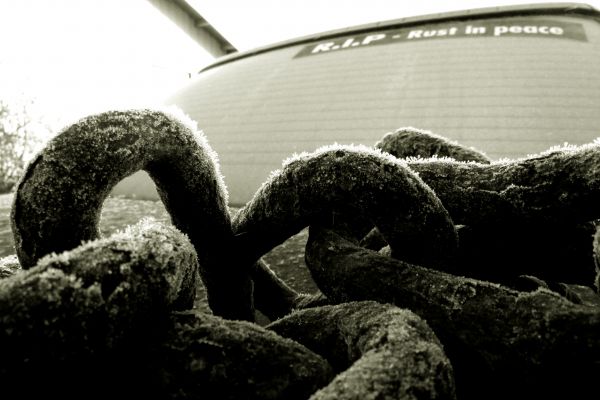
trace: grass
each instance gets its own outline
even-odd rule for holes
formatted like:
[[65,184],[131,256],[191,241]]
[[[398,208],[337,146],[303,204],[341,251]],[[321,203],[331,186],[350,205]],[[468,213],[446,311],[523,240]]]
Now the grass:
[[0,258],[5,256],[10,255],[15,253],[13,245],[12,232],[11,230],[9,217],[12,199],[12,194],[0,194]]

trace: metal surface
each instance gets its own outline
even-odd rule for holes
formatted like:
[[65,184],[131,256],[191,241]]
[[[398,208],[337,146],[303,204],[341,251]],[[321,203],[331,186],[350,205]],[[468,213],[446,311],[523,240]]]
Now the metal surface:
[[178,26],[194,40],[215,57],[219,57],[236,52],[236,48],[224,37],[205,19],[192,7],[184,0],[147,0]]

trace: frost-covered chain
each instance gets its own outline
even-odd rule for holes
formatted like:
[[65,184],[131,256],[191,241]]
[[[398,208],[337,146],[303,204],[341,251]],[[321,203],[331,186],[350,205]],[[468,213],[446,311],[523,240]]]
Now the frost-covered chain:
[[388,304],[382,304],[372,301],[346,303],[334,306],[326,306],[297,311],[274,322],[266,327],[282,336],[290,338],[306,346],[329,360],[337,375],[330,383],[312,395],[310,400],[341,400],[375,398],[404,399],[455,399],[455,391],[453,369],[437,337],[424,320],[410,311]]
[[[273,172],[251,199],[233,218],[233,229],[236,236],[236,246],[240,251],[242,261],[249,266],[276,246],[304,228],[315,223],[332,225],[355,231],[355,220],[367,221],[369,227],[375,225],[390,244],[395,257],[421,265],[444,268],[453,261],[457,248],[457,234],[453,223],[446,210],[430,188],[402,161],[378,150],[360,146],[336,146],[323,147],[314,152],[297,155],[285,161],[281,169]],[[292,290],[259,260],[252,268],[257,308],[272,318],[277,318],[289,313],[292,309],[310,304],[323,304],[321,300],[301,295]]]
[[146,170],[155,184],[174,225],[188,236],[196,249],[200,264],[202,279],[207,289],[209,305],[215,313],[230,318],[253,319],[249,268],[242,268],[229,257],[232,237],[230,215],[227,206],[227,193],[218,165],[217,157],[202,133],[196,129],[192,122],[160,111],[147,110],[110,111],[89,116],[67,127],[51,140],[29,165],[18,185],[11,214],[16,253],[23,268],[31,268],[45,254],[73,249],[83,242],[100,237],[98,227],[102,205],[113,187],[122,179],[139,170]]
[[[564,146],[519,159],[491,161],[482,153],[430,132],[411,128],[402,128],[384,136],[375,146],[383,151],[405,159],[407,164],[438,196],[456,224],[460,243],[456,262],[444,269],[453,273],[507,284],[517,288],[529,284],[518,276],[531,275],[550,281],[591,285],[596,275],[590,239],[595,232],[600,213],[596,205],[600,199],[600,144],[594,143],[578,146]],[[361,241],[365,247],[378,250],[387,244],[376,229]]]
[[[18,257],[2,258],[0,289],[2,360],[0,368],[4,391],[18,390],[22,395],[101,398],[117,396],[169,398],[215,396],[256,399],[273,398],[304,399],[332,378],[329,362],[304,347],[255,325],[192,312],[188,316],[173,311],[193,309],[200,271],[213,312],[232,319],[254,319],[249,267],[235,262],[226,191],[216,158],[203,135],[188,122],[163,112],[144,110],[100,113],[80,120],[59,133],[31,163],[18,186],[11,215]],[[112,187],[122,178],[140,169],[148,171],[175,226],[171,228],[148,220],[103,239],[98,229],[101,207]],[[25,385],[25,380],[36,381],[36,385]]]
[[313,223],[336,224],[336,214],[342,217],[348,214],[366,217],[382,232],[397,257],[419,264],[435,267],[444,265],[452,259],[457,247],[457,238],[453,222],[434,192],[402,161],[379,151],[362,146],[339,146],[324,147],[312,153],[304,153],[286,161],[281,170],[275,171],[250,200],[233,218],[234,233],[238,236],[238,244],[247,252],[250,262],[255,260],[297,232]]
[[358,246],[353,241],[334,231],[313,225],[310,230],[306,253],[306,262],[318,286],[333,304],[359,300],[373,300],[383,303],[392,303],[400,307],[410,309],[424,319],[438,335],[457,373],[457,389],[472,390],[474,398],[486,397],[487,393],[504,393],[505,398],[525,393],[532,395],[564,393],[581,394],[594,388],[600,365],[600,307],[597,300],[577,304],[554,292],[544,288],[527,291],[518,291],[490,282],[466,278],[407,263]]
[[374,147],[392,155],[398,158],[451,158],[457,161],[472,161],[487,164],[492,161],[483,153],[473,148],[469,148],[438,134],[432,132],[411,127],[404,127],[391,132],[387,133],[376,143]]
[[[491,162],[484,154],[426,131],[406,127],[384,136],[374,147],[333,145],[291,157],[261,185],[252,199],[230,220],[226,192],[216,156],[203,136],[190,121],[156,110],[109,111],[82,119],[60,132],[29,165],[17,188],[11,215],[17,258],[0,260],[0,302],[5,363],[0,368],[4,377],[34,368],[37,376],[59,364],[75,374],[81,362],[100,376],[107,377],[93,362],[124,362],[115,371],[136,370],[136,379],[153,381],[146,386],[168,396],[203,396],[205,387],[235,398],[352,398],[378,395],[402,398],[454,398],[453,370],[458,372],[457,391],[465,390],[465,376],[508,395],[515,394],[501,384],[516,381],[533,394],[540,384],[551,394],[563,380],[580,388],[594,388],[589,379],[600,373],[599,310],[596,292],[590,296],[594,263],[599,264],[599,233],[593,239],[600,189],[598,144],[558,149],[519,160]],[[176,228],[145,223],[104,239],[98,229],[101,207],[114,184],[137,170],[148,171]],[[322,294],[297,294],[260,257],[308,225],[311,229],[305,260]],[[303,344],[292,342],[253,324],[206,315],[172,313],[192,307],[199,275],[207,289],[209,305],[214,313],[225,318],[254,320],[254,305],[275,322],[269,328]],[[529,249],[522,264],[500,255],[490,242],[508,251]],[[519,291],[503,284],[523,274],[534,289]],[[558,295],[556,283],[543,280],[567,278],[584,286],[560,283],[565,290]],[[9,368],[11,360],[22,363],[23,370]],[[484,277],[486,281],[464,278],[457,275]],[[147,338],[136,341],[144,332],[154,332]],[[537,256],[551,246],[548,257]],[[527,269],[530,261],[539,269]]]
[[198,278],[198,263],[195,251],[188,239],[174,228],[145,220],[109,237],[88,242],[69,251],[45,256],[34,267],[16,272],[0,281],[0,379],[7,394],[16,389],[26,397],[39,391],[52,397],[59,394],[70,398],[81,388],[98,386],[103,379],[118,379],[119,373],[134,356],[166,329],[168,316],[172,310],[190,308],[194,300]]

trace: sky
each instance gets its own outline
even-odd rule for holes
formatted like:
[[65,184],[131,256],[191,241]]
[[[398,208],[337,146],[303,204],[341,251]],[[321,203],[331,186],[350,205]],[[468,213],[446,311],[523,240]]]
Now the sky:
[[[192,75],[215,59],[146,0],[0,0],[0,97],[13,101],[34,101],[33,111],[56,128],[82,116],[115,108],[156,106],[187,83]],[[451,3],[447,0],[429,0],[411,1],[385,0],[187,0],[193,7],[239,50],[246,50],[300,36],[366,23],[441,12],[516,4],[520,1],[463,0]],[[585,2],[600,9],[600,0]],[[530,1],[520,3],[542,3],[546,1]]]

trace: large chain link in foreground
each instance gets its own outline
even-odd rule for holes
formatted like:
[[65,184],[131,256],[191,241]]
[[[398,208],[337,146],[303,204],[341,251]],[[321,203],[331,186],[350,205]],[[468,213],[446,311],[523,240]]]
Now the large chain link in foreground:
[[[18,186],[11,215],[17,257],[0,260],[0,373],[4,389],[28,395],[75,397],[148,396],[164,398],[275,399],[460,399],[560,393],[570,395],[595,389],[594,377],[600,372],[600,302],[593,288],[600,235],[595,236],[600,152],[597,145],[561,149],[520,160],[491,162],[482,154],[425,131],[407,128],[388,134],[373,147],[336,145],[293,157],[269,177],[249,203],[230,220],[226,192],[215,155],[202,134],[185,118],[148,110],[103,113],[88,117],[66,128],[32,161]],[[153,178],[174,227],[147,220],[104,239],[97,229],[103,203],[116,182],[142,168]],[[308,295],[296,292],[274,274],[260,257],[308,225],[310,232],[305,261],[323,294]],[[200,279],[206,290],[212,315],[192,311]],[[255,307],[274,322],[264,327],[243,320],[253,321]]]

